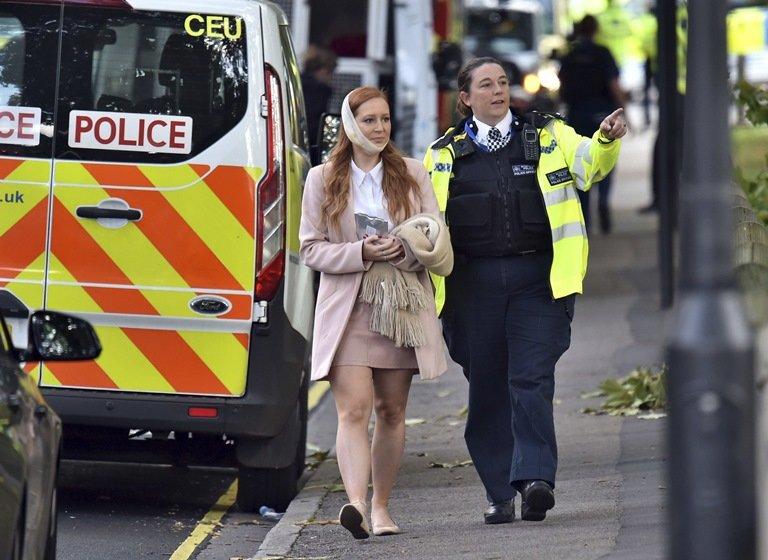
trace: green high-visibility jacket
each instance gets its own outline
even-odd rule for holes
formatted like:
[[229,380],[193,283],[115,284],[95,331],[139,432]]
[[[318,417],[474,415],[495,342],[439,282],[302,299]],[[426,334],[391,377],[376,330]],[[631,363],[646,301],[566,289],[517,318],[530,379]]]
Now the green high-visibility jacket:
[[[533,123],[539,131],[540,157],[537,167],[537,179],[544,201],[551,228],[553,245],[553,258],[550,274],[550,286],[555,299],[581,292],[587,265],[588,245],[585,223],[576,189],[587,191],[609,173],[617,161],[620,149],[620,140],[608,142],[598,130],[591,139],[580,135],[555,115],[537,114]],[[439,139],[435,141],[425,155],[424,163],[430,175],[440,210],[445,213],[448,198],[454,160],[454,142],[465,139],[467,135],[463,128],[451,128]],[[445,300],[445,284],[443,276],[431,275],[434,283],[437,312],[441,313]]]

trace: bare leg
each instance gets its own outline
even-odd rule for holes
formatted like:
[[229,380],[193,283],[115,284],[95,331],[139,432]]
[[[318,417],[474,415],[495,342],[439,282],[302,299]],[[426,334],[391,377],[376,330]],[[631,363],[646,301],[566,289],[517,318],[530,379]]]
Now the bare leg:
[[359,366],[339,366],[331,369],[329,377],[332,391],[337,408],[338,424],[336,439],[336,454],[340,472],[350,503],[367,502],[368,488],[371,466],[371,457],[368,427],[373,404],[373,383],[372,372],[370,368]]
[[403,455],[405,442],[405,418],[407,401],[413,374],[412,370],[374,370],[373,380],[374,390],[374,408],[376,417],[372,447],[372,470],[373,490],[371,516],[375,532],[376,527],[390,526],[395,527],[388,510],[388,504],[392,489],[395,483]]

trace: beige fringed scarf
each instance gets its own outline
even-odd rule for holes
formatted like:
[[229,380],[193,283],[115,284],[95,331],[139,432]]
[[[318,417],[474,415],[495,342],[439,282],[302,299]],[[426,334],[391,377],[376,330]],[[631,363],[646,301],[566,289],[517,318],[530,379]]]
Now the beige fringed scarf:
[[[379,333],[393,340],[398,347],[417,347],[424,344],[424,332],[418,316],[419,312],[426,308],[430,295],[418,279],[417,273],[399,270],[388,262],[378,261],[373,264],[363,277],[361,292],[361,298],[373,307],[370,327],[371,331]],[[400,239],[408,248],[417,260],[428,270],[442,276],[450,274],[453,264],[453,254],[447,227],[442,221],[428,214],[418,214],[406,220],[394,228],[390,233]]]

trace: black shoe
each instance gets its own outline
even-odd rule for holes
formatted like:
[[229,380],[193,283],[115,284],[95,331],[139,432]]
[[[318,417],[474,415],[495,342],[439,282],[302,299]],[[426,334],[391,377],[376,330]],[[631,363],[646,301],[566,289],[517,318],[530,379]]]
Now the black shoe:
[[546,482],[542,480],[532,480],[525,483],[521,491],[522,500],[521,511],[521,519],[529,521],[541,521],[545,519],[546,515],[546,511],[553,508],[555,504],[555,499],[552,487]]
[[484,513],[484,520],[485,524],[493,524],[512,523],[515,517],[514,506],[513,500],[508,500],[489,504],[489,506]]

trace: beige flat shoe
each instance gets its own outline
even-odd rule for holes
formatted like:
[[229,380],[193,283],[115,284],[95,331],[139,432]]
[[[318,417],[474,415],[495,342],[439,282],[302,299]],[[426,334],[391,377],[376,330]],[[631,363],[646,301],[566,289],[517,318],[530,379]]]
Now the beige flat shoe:
[[367,539],[370,535],[370,530],[366,516],[367,508],[364,502],[357,501],[344,505],[341,509],[339,515],[339,523],[350,532],[355,539]]
[[373,525],[373,536],[383,536],[396,535],[401,533],[401,529],[395,524],[390,525],[386,525],[382,526]]

